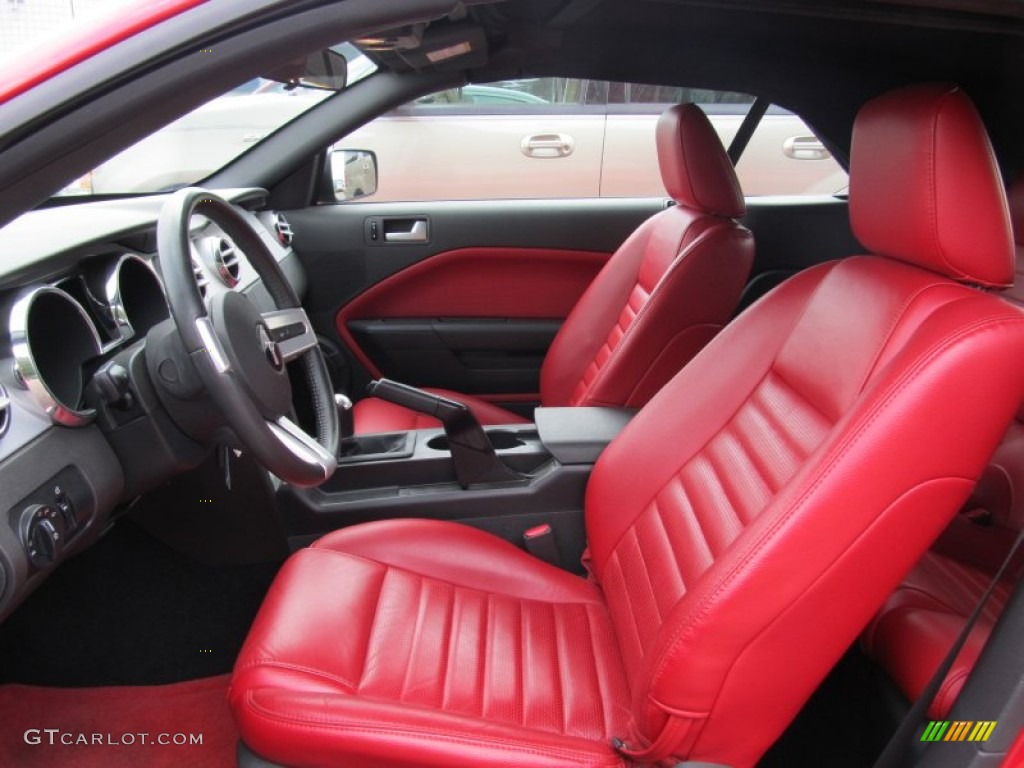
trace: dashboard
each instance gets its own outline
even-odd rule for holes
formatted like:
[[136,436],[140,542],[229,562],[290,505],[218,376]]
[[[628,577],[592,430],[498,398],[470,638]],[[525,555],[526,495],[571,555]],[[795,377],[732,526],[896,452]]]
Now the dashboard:
[[[100,537],[120,508],[167,477],[176,467],[173,430],[154,428],[162,410],[145,373],[145,339],[153,328],[166,328],[170,316],[156,251],[156,224],[165,195],[61,206],[27,213],[0,231],[0,597],[1,621],[62,561]],[[196,215],[190,224],[190,254],[198,291],[208,301],[221,291],[244,292],[261,310],[274,308],[258,274],[237,246],[211,221]],[[267,194],[261,189],[219,190],[244,216],[279,264],[299,296],[305,291],[305,276],[291,248],[291,229],[282,215],[264,209]],[[133,455],[153,457],[140,465]]]

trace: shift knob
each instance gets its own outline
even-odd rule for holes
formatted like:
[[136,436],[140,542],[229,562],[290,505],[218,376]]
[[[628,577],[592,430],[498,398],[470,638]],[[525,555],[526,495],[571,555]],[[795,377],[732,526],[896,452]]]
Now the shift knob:
[[353,436],[354,427],[352,410],[353,404],[349,397],[340,393],[336,393],[334,397],[338,413],[339,427],[339,436],[342,441]]

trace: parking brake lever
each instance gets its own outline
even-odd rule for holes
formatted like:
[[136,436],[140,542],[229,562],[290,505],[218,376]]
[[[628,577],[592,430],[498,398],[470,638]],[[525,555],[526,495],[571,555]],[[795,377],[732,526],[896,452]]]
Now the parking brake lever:
[[523,480],[523,475],[510,468],[500,460],[481,425],[469,407],[462,403],[435,395],[416,388],[387,379],[379,379],[367,385],[367,394],[441,420],[447,437],[457,481],[464,489],[473,484]]

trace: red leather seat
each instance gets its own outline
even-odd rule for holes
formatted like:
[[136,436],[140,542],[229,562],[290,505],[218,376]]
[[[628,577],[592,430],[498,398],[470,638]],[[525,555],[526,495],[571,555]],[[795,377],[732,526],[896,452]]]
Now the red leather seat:
[[853,142],[851,214],[857,237],[875,254],[815,266],[783,284],[740,316],[654,397],[600,457],[588,485],[584,510],[595,580],[573,578],[484,534],[442,522],[399,520],[347,528],[292,556],[272,587],[237,662],[229,697],[245,744],[267,759],[300,766],[619,765],[674,759],[752,766],[964,501],[1024,394],[1024,315],[974,285],[1005,286],[1012,280],[1012,251],[1004,196],[983,127],[969,99],[955,87],[932,85],[898,91],[869,102],[858,115]]
[[[884,604],[862,636],[862,645],[911,701],[917,699],[952,646],[1024,524],[1024,410],[1022,406],[963,510]],[[1024,557],[1020,557],[997,587],[930,706],[929,717],[943,720],[961,691],[1015,585],[1024,574]],[[1018,305],[1024,305],[1024,175],[1009,188],[1008,193],[1016,250],[1016,280],[1004,296]]]
[[[929,551],[916,565],[901,585],[890,597],[867,629],[862,640],[865,650],[887,671],[891,678],[912,702],[925,688],[960,633],[964,624],[993,577],[993,570],[968,565],[958,558]],[[1009,597],[1019,573],[998,586],[928,709],[928,716],[934,719],[944,719],[963,687]],[[989,565],[998,568],[1000,559]]]
[[[751,268],[754,248],[751,233],[734,220],[745,212],[744,200],[732,165],[707,117],[700,108],[691,104],[672,107],[660,117],[655,136],[664,186],[676,205],[650,218],[633,233],[610,259],[565,320],[544,361],[541,372],[541,399],[543,406],[642,406],[718,332],[734,311]],[[353,415],[356,434],[437,427],[439,421],[370,397],[356,402]],[[442,390],[429,390],[468,404],[482,424],[512,424],[526,421],[522,417],[475,397]]]

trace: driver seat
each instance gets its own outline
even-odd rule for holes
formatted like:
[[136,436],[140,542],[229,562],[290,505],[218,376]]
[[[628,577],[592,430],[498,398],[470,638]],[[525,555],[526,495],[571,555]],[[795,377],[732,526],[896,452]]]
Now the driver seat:
[[1013,252],[1005,196],[982,123],[968,98],[954,86],[926,85],[882,95],[863,107],[854,126],[850,213],[856,235],[872,254],[814,266],[778,287],[736,320],[660,391],[600,457],[586,490],[585,515],[594,572],[590,581],[561,571],[490,535],[452,522],[402,519],[355,526],[328,535],[289,558],[270,591],[237,661],[229,696],[244,744],[263,758],[294,766],[617,766],[687,760],[751,767],[780,733],[969,493],[1024,395],[1024,314],[986,291],[1012,282]]

